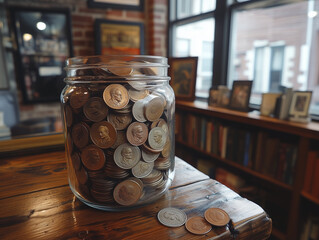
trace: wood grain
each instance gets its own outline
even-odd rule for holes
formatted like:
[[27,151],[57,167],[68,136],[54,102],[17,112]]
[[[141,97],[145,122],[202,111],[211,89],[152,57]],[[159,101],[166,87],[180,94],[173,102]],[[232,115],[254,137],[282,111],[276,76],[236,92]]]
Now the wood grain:
[[231,235],[228,227],[215,228],[206,235],[199,236],[189,233],[184,226],[176,228],[169,228],[160,224],[157,219],[157,212],[164,207],[174,207],[184,210],[188,217],[199,215],[203,216],[206,209],[210,207],[219,207],[224,209],[230,216],[234,223],[235,229],[239,233],[236,239],[267,239],[271,231],[271,220],[258,205],[243,198],[228,188],[192,167],[176,157],[176,175],[170,190],[157,201],[143,207],[123,212],[107,212],[94,209],[87,206],[75,198],[67,184],[67,173],[64,162],[64,152],[51,153],[3,160],[0,169],[0,236],[4,239],[210,239],[230,239]]

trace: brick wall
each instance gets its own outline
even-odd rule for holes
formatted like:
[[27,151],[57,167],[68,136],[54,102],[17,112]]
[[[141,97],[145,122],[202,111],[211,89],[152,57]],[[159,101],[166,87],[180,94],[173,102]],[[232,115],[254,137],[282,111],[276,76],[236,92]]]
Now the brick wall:
[[[104,19],[143,23],[145,32],[144,40],[145,44],[145,54],[154,55],[166,56],[167,52],[167,14],[168,10],[167,5],[168,0],[144,0],[144,11],[123,10],[106,8],[87,8],[87,0],[7,0],[7,6],[31,7],[42,8],[46,9],[51,8],[70,8],[72,29],[72,40],[74,56],[87,55],[94,55],[94,21],[97,19]],[[31,118],[46,117],[55,117],[60,118],[60,107],[58,103],[27,105],[27,106],[20,103],[20,120],[26,120]]]

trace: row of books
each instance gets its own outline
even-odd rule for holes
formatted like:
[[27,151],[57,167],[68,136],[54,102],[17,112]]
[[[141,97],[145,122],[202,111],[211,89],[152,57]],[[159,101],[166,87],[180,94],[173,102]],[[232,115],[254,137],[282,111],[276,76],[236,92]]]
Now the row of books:
[[319,220],[318,216],[308,216],[308,217],[305,222],[303,228],[301,235],[299,239],[302,240],[319,240]]
[[319,156],[319,150],[313,150],[308,152],[307,158],[307,160],[304,183],[304,191],[310,194],[316,198],[319,199]]
[[222,158],[239,164],[289,184],[293,184],[293,179],[294,169],[297,157],[297,144],[285,141],[277,136],[274,136],[263,130],[253,130],[241,126],[229,125],[215,119],[210,119],[189,113],[186,114],[176,113],[176,140],[198,148],[205,152],[214,154]]

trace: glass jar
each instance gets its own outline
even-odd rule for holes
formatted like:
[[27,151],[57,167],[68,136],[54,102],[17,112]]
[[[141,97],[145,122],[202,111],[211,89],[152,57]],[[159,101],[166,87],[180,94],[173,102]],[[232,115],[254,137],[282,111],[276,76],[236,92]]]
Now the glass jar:
[[78,57],[68,59],[66,69],[67,75],[65,79],[66,85],[61,94],[61,99],[64,122],[64,128],[69,185],[75,196],[87,205],[99,209],[110,211],[124,210],[143,205],[155,201],[167,191],[174,177],[175,154],[174,147],[174,128],[175,100],[174,93],[169,84],[167,58],[155,56],[144,56],[100,56]]

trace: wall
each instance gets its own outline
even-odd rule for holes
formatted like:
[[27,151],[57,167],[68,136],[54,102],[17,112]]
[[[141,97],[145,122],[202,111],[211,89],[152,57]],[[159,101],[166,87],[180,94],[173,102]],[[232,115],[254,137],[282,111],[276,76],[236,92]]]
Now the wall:
[[[154,55],[166,56],[167,50],[167,10],[167,0],[144,0],[144,11],[119,10],[107,8],[103,9],[87,7],[87,0],[10,0],[5,3],[10,6],[45,8],[69,8],[71,13],[72,36],[72,40],[74,56],[87,55],[94,55],[94,21],[97,19],[107,19],[112,20],[144,23],[145,39],[145,54]],[[59,103],[28,105],[23,105],[20,100],[20,120],[26,120],[32,118],[44,117],[44,116],[60,118],[60,107]],[[57,125],[56,130],[61,131],[61,125]]]

